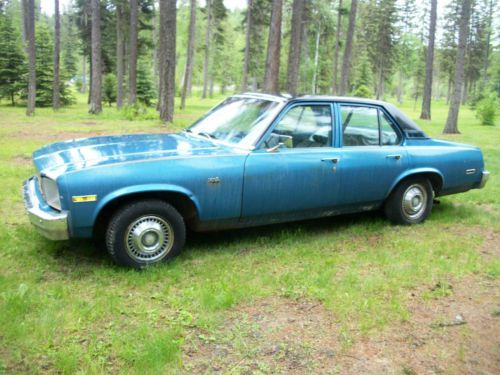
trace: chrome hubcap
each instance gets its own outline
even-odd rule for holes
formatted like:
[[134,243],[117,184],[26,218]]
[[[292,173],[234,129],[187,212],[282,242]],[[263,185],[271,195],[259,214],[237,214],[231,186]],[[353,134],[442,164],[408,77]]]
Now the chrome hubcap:
[[151,215],[140,217],[140,218],[131,223],[127,230],[125,239],[127,252],[131,257],[138,261],[145,262],[149,262],[158,261],[168,254],[173,246],[174,238],[173,230],[170,224],[160,217]]
[[403,212],[408,218],[412,219],[416,219],[423,215],[425,211],[427,203],[427,193],[424,187],[419,184],[413,184],[407,188],[403,195],[402,206]]

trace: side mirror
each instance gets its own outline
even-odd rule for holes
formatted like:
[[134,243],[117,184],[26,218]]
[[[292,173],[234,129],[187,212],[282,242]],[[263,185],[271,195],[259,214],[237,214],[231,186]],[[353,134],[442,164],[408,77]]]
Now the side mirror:
[[282,147],[284,146],[284,143],[280,142],[278,144],[273,147],[266,149],[266,151],[271,153],[276,152]]

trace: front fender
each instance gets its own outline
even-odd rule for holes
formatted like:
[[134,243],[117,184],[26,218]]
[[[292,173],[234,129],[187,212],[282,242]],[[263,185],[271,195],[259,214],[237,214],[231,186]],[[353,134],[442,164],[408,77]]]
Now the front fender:
[[169,184],[143,184],[141,185],[137,185],[129,186],[110,192],[100,200],[94,211],[93,218],[93,222],[95,222],[101,210],[114,200],[132,194],[154,192],[162,192],[179,193],[188,197],[194,204],[198,212],[200,212],[200,205],[198,200],[192,192],[185,188],[177,185]]
[[444,186],[444,177],[442,173],[438,170],[434,168],[430,168],[415,168],[407,170],[400,174],[396,180],[393,183],[386,195],[386,199],[396,186],[403,180],[408,177],[418,175],[427,174],[431,174],[435,176],[440,179],[440,186]]

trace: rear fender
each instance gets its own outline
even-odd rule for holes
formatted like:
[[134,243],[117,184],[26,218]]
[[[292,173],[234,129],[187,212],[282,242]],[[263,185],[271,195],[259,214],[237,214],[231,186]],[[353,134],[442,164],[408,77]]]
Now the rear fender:
[[394,182],[387,193],[385,198],[387,198],[398,184],[405,179],[410,177],[422,175],[426,175],[430,177],[433,188],[436,193],[441,189],[444,184],[444,178],[441,172],[434,168],[414,168],[416,169],[407,170],[402,173]]

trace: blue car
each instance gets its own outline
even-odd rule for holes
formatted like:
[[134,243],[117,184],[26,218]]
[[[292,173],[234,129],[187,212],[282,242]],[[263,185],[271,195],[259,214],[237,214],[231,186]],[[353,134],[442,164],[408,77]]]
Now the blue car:
[[50,144],[32,153],[37,174],[24,182],[24,199],[31,222],[42,235],[53,240],[96,237],[103,242],[114,261],[119,265],[138,268],[168,260],[178,254],[185,244],[186,227],[196,231],[219,230],[322,217],[382,208],[390,221],[400,224],[418,224],[431,214],[434,197],[463,192],[484,186],[490,174],[485,169],[480,148],[430,138],[412,121],[393,105],[385,102],[353,98],[313,96],[289,97],[250,93],[230,97],[212,109],[190,127],[178,134],[147,134],[94,137]]

